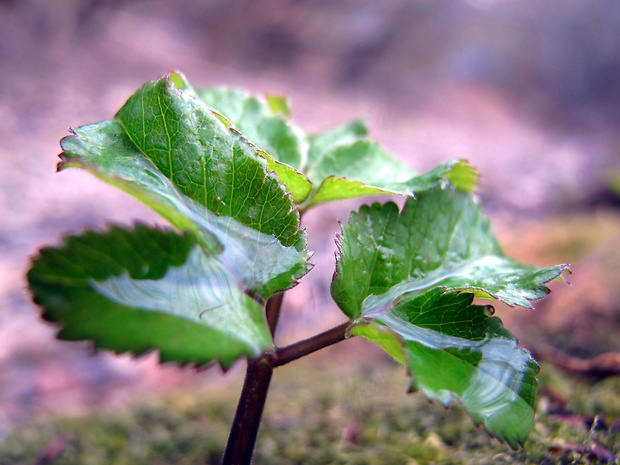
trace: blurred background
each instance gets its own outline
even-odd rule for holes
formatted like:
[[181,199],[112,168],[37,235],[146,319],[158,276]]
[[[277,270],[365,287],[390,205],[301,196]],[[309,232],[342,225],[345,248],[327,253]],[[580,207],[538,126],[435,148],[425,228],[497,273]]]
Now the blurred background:
[[[153,356],[140,360],[88,352],[88,345],[55,342],[53,328],[40,322],[25,290],[24,274],[37,247],[58,243],[63,234],[135,218],[157,221],[147,209],[82,172],[54,173],[59,139],[68,133],[68,128],[108,119],[144,81],[156,79],[171,70],[182,70],[195,87],[226,85],[242,87],[256,93],[280,93],[290,97],[296,122],[311,132],[359,117],[367,119],[374,138],[421,173],[450,158],[467,158],[482,174],[480,197],[508,254],[541,267],[564,262],[573,263],[572,286],[560,285],[536,310],[504,309],[498,312],[529,348],[549,346],[574,356],[591,357],[619,349],[620,254],[617,248],[620,220],[620,1],[547,0],[543,2],[508,0],[341,0],[186,0],[170,1],[74,0],[0,0],[0,226],[0,437],[14,426],[55,409],[77,410],[116,401],[130,390],[155,390],[203,379],[191,371],[157,366]],[[314,211],[305,218],[316,268],[288,299],[282,329],[285,342],[310,335],[344,319],[329,302],[328,288],[333,268],[333,238],[352,205],[342,203]]]

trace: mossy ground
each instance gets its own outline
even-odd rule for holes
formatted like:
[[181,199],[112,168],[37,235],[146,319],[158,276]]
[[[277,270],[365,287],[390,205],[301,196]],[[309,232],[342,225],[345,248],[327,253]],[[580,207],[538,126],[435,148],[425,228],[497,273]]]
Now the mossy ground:
[[[255,465],[322,464],[451,464],[578,464],[619,463],[620,449],[620,377],[612,378],[596,383],[575,380],[549,369],[545,382],[570,395],[570,400],[564,411],[575,415],[560,417],[551,414],[554,402],[542,391],[536,424],[524,448],[515,451],[491,438],[481,429],[475,428],[465,412],[457,405],[448,410],[428,403],[422,394],[406,395],[407,379],[401,367],[371,352],[372,364],[348,365],[345,358],[311,357],[276,371],[254,461]],[[113,411],[91,413],[78,419],[56,416],[11,432],[0,444],[0,464],[5,465],[48,464],[61,465],[173,465],[218,463],[225,445],[239,390],[240,373],[233,373],[236,382],[182,390],[161,397],[141,398]],[[593,427],[590,421],[595,416],[597,420]]]

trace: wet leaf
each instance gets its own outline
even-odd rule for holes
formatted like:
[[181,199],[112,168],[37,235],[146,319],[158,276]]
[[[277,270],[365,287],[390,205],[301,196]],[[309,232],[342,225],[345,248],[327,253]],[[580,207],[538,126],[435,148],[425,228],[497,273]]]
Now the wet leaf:
[[295,202],[300,203],[305,200],[310,192],[312,184],[300,171],[305,161],[307,150],[307,141],[302,130],[292,125],[288,118],[290,114],[290,109],[285,98],[270,96],[264,101],[241,90],[228,88],[212,88],[197,91],[198,95],[207,106],[221,113],[229,123],[239,131],[253,144],[261,150],[263,155],[268,162],[269,170],[274,172],[292,195]]
[[421,390],[430,398],[447,404],[456,396],[470,413],[475,422],[484,424],[489,432],[515,447],[525,440],[533,422],[537,367],[527,351],[518,348],[515,338],[503,328],[499,319],[491,316],[488,306],[471,305],[474,296],[501,300],[510,305],[531,306],[531,301],[543,297],[548,291],[545,283],[560,276],[566,267],[562,265],[541,270],[523,265],[505,257],[490,230],[490,224],[470,194],[449,185],[419,193],[417,199],[409,198],[401,211],[393,202],[362,207],[358,213],[353,213],[348,224],[342,225],[337,266],[332,285],[332,296],[341,308],[353,321],[350,333],[360,335],[376,343],[397,360],[407,366],[412,378],[412,390]]
[[385,151],[375,142],[366,139],[367,131],[365,123],[359,120],[309,136],[289,121],[290,109],[287,103],[279,99],[263,100],[236,89],[216,88],[196,91],[201,99],[210,107],[221,113],[227,121],[264,152],[270,170],[276,174],[291,193],[295,201],[306,209],[327,202],[371,195],[386,194],[413,195],[448,181],[461,189],[469,192],[473,191],[477,183],[477,173],[468,163],[453,159],[420,176],[416,175],[410,167]]
[[61,248],[42,249],[28,274],[29,283],[35,302],[43,307],[45,319],[62,324],[59,337],[68,340],[92,339],[96,347],[139,355],[157,348],[163,362],[171,361],[201,365],[215,360],[226,369],[240,356],[255,357],[273,346],[262,306],[255,300],[248,296],[242,279],[220,261],[217,256],[202,248],[191,233],[180,235],[176,232],[138,225],[132,230],[113,226],[103,233],[89,231],[80,236],[68,237]]
[[171,79],[167,77],[155,82],[147,83],[131,97],[112,120],[80,127],[62,141],[63,153],[59,169],[78,167],[89,171],[98,177],[126,191],[151,207],[179,229],[193,231],[206,249],[219,255],[221,261],[240,274],[247,287],[264,298],[289,287],[308,270],[304,233],[299,228],[299,213],[294,210],[292,200],[281,187],[278,178],[268,173],[266,160],[241,135],[225,126],[195,95],[187,83],[187,91],[177,88]]
[[[447,406],[451,404],[453,397],[457,398],[467,410],[475,423],[484,425],[488,432],[515,448],[524,442],[532,426],[535,412],[535,397],[538,385],[535,377],[538,367],[527,351],[519,348],[513,335],[503,328],[499,318],[489,316],[485,306],[472,305],[473,294],[446,293],[443,289],[435,288],[423,294],[403,299],[391,309],[360,319],[350,331],[377,343],[407,367],[412,377],[411,390],[421,390],[429,399],[436,400]],[[388,333],[392,339],[387,346]]]
[[[375,144],[364,141],[335,150],[330,158],[321,163],[316,171],[311,172],[310,179],[317,183],[316,179],[323,179],[319,186],[311,195],[307,202],[309,207],[336,200],[341,200],[363,196],[385,194],[414,196],[418,193],[438,186],[448,182],[467,192],[472,192],[477,184],[477,173],[467,162],[456,160],[449,161],[428,172],[418,176],[414,175],[411,169],[386,153]],[[336,174],[326,175],[328,171]]]
[[349,224],[342,224],[342,235],[339,241],[340,254],[332,287],[332,295],[343,311],[351,318],[386,308],[405,295],[424,292],[431,288],[438,287],[453,291],[473,293],[477,297],[497,299],[509,305],[531,307],[531,302],[545,296],[549,291],[546,283],[561,276],[567,267],[562,265],[541,269],[524,265],[505,257],[491,230],[489,222],[471,196],[449,185],[445,188],[436,188],[419,194],[417,199],[408,198],[401,212],[394,202],[362,207],[358,213],[352,213]]
[[[112,120],[76,128],[73,135],[63,139],[60,170],[72,167],[83,168],[101,179],[128,192],[163,216],[184,235],[141,228],[133,232],[113,228],[105,234],[90,233],[68,239],[62,249],[45,249],[35,261],[29,274],[31,291],[44,310],[45,317],[63,324],[59,336],[66,339],[92,339],[97,347],[138,354],[153,348],[160,350],[162,360],[201,364],[214,360],[227,367],[241,356],[254,357],[273,346],[265,321],[263,302],[276,292],[290,288],[309,268],[304,234],[299,227],[299,215],[279,179],[269,171],[267,157],[197,98],[194,90],[181,74],[175,74],[146,84],[131,97]],[[78,278],[67,279],[67,274],[78,273]],[[165,252],[170,247],[179,254]],[[145,269],[135,270],[138,263]]]

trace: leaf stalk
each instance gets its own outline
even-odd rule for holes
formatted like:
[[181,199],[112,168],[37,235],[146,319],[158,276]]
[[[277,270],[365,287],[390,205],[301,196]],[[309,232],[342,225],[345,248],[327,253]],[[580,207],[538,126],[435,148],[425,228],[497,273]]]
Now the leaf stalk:
[[267,356],[256,359],[249,360],[244,384],[231,429],[227,445],[222,462],[223,465],[250,465],[254,451],[263,412],[274,368],[268,363]]
[[[254,451],[261,420],[273,372],[273,367],[269,362],[269,355],[263,354],[260,358],[248,360],[244,383],[222,462],[223,465],[250,465]],[[278,324],[284,293],[280,292],[271,297],[266,304],[266,317],[272,336],[274,335]]]
[[284,292],[281,292],[274,295],[267,301],[266,306],[266,314],[267,320],[272,336],[275,336],[277,326],[279,319],[281,309],[284,296]]
[[347,331],[352,322],[348,321],[331,329],[317,335],[282,348],[278,348],[274,354],[271,354],[270,361],[273,368],[281,366],[324,348],[342,341],[348,337]]

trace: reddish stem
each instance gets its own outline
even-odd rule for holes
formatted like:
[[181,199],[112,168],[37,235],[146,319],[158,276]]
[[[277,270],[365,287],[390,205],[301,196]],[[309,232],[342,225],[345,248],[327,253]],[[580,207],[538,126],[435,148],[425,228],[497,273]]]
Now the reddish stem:
[[[250,465],[254,451],[263,412],[274,368],[285,364],[328,346],[344,340],[347,336],[346,331],[351,322],[347,322],[315,336],[286,347],[276,349],[275,353],[265,354],[256,359],[248,360],[245,380],[230,433],[222,464],[227,465]],[[266,304],[266,312],[268,323],[273,336],[275,332],[284,295],[280,293],[272,297]]]
[[275,353],[270,358],[270,363],[274,368],[288,363],[321,349],[337,343],[347,338],[347,329],[350,325],[349,321],[324,332],[309,338],[285,347],[277,349]]

